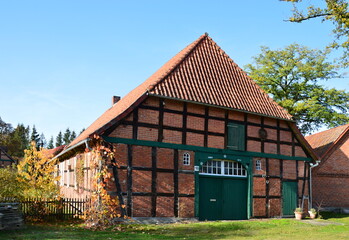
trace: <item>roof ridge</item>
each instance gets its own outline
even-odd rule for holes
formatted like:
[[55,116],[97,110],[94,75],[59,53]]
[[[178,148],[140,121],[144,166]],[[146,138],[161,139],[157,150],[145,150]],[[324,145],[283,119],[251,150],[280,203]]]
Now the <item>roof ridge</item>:
[[[199,44],[199,43],[203,41],[203,39],[208,38],[208,33],[204,33],[204,34],[200,36],[197,40],[186,46],[183,50],[176,54],[177,55],[179,55],[182,51],[187,50],[187,51],[183,56],[170,66],[168,70],[160,76],[159,75],[158,79],[153,82],[147,89],[148,93],[150,91],[157,85],[161,82],[168,76],[188,57]],[[169,61],[164,64],[165,65],[174,59],[172,57]],[[189,47],[190,46],[192,46],[188,49],[185,49]]]
[[227,57],[228,60],[232,62],[233,66],[234,64],[235,66],[239,72],[246,76],[246,77],[252,81],[252,82],[259,90],[268,100],[270,102],[283,111],[287,114],[291,115],[293,117],[286,109],[282,107],[271,98],[256,82],[249,76],[248,75],[233,59],[217,44],[212,38],[208,37],[218,48],[218,51],[221,51],[225,57]]

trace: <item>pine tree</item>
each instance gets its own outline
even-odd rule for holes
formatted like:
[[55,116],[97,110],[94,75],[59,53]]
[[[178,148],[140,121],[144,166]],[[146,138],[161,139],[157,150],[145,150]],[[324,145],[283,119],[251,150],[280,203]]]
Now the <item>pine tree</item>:
[[60,131],[57,136],[56,139],[56,147],[58,147],[62,145],[63,145],[63,139],[62,132]]
[[71,142],[76,138],[76,134],[75,131],[72,131],[70,138],[70,142]]
[[24,155],[24,150],[28,148],[29,146],[29,133],[30,129],[28,125],[26,128],[23,124],[18,124],[16,128],[14,130],[10,135],[10,140],[7,144],[8,149],[8,153],[12,156],[18,158],[22,158]]
[[67,145],[71,142],[70,138],[71,140],[71,133],[69,129],[70,128],[67,128],[63,136],[63,140],[65,145]]
[[46,147],[47,141],[46,143],[46,139],[43,133],[41,133],[39,141],[39,143],[37,144],[39,148],[43,148]]
[[36,129],[35,125],[33,125],[32,131],[30,139],[31,141],[35,141],[35,142],[37,145],[40,139],[39,135]]
[[54,140],[52,135],[51,137],[48,144],[47,148],[49,149],[53,149],[54,147]]

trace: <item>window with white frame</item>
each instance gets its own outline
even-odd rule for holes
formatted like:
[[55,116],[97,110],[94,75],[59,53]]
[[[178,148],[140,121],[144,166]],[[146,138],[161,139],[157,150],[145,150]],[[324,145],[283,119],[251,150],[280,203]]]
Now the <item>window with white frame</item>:
[[186,151],[183,155],[183,165],[190,165],[190,154],[187,152]]
[[256,160],[255,169],[258,170],[262,170],[262,167],[261,160]]
[[233,161],[225,160],[209,160],[203,164],[200,170],[200,174],[205,175],[214,175],[229,176],[233,176],[246,177],[247,173],[245,169],[242,165],[241,163]]

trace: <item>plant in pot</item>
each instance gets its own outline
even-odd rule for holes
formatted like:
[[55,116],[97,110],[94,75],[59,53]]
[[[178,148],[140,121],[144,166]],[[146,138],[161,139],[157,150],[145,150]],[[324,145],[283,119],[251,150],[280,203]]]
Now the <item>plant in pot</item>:
[[308,212],[310,216],[311,219],[315,219],[316,217],[317,212],[315,208],[311,208]]
[[295,214],[295,216],[297,220],[301,220],[303,217],[303,209],[301,208],[296,208],[294,212]]

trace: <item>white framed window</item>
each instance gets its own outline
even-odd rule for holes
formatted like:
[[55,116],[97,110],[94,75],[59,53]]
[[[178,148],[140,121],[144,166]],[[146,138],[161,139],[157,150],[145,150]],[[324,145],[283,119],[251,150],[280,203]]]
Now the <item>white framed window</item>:
[[262,170],[262,167],[261,160],[256,160],[255,165],[255,169],[258,170]]
[[183,165],[190,165],[190,154],[187,152],[186,151],[183,155]]
[[235,161],[223,160],[209,160],[202,165],[200,170],[200,174],[205,175],[216,175],[227,176],[242,177],[246,177],[247,173],[244,167],[243,167],[241,163]]

